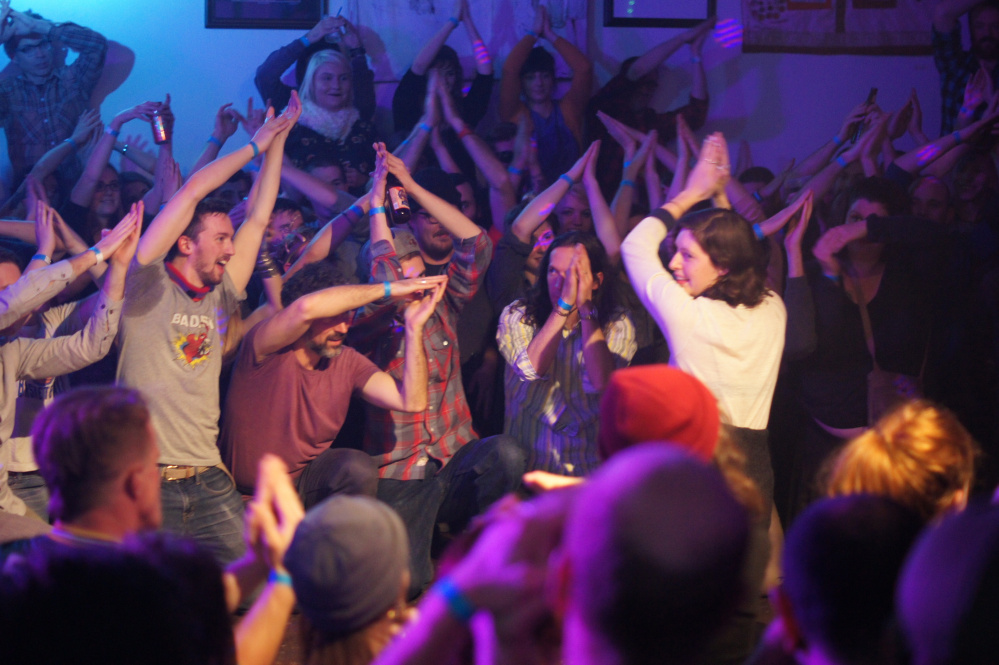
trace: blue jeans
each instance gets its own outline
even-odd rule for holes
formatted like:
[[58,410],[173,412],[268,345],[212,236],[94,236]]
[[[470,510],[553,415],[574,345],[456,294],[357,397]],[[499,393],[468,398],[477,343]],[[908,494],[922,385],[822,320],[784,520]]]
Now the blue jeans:
[[187,479],[169,481],[161,479],[161,496],[163,519],[163,529],[192,538],[211,552],[223,567],[242,556],[246,548],[244,539],[243,502],[230,476],[220,468],[213,468]]
[[441,467],[439,461],[431,460],[423,479],[405,481],[381,478],[378,483],[378,498],[394,508],[405,523],[410,544],[411,581],[408,598],[414,598],[430,585],[433,577],[431,549],[436,523],[447,523],[451,534],[460,533],[472,519],[501,497],[519,487],[529,453],[517,439],[507,435],[497,435],[492,437],[471,441],[453,455],[446,466]]
[[24,473],[16,472],[9,472],[8,479],[8,484],[14,494],[22,500],[30,510],[34,511],[42,520],[49,522],[48,510],[49,492],[44,480],[37,471]]

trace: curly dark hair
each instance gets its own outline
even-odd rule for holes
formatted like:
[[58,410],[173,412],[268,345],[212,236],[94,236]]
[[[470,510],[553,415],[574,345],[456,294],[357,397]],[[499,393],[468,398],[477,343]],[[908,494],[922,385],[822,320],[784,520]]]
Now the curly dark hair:
[[603,329],[618,315],[616,291],[616,270],[609,261],[606,251],[600,241],[594,235],[578,231],[573,231],[556,236],[540,261],[537,281],[517,303],[522,304],[525,312],[524,321],[539,328],[545,323],[553,309],[549,293],[547,276],[553,250],[562,247],[572,247],[581,243],[589,256],[592,275],[603,273],[603,278],[599,286],[593,290],[593,303],[597,310],[599,323]]
[[347,284],[333,263],[324,260],[309,264],[289,278],[282,288],[281,293],[282,306],[287,307],[297,299],[307,294],[331,287]]
[[734,307],[744,305],[751,308],[761,303],[766,294],[766,264],[763,251],[750,224],[738,213],[725,209],[713,208],[686,215],[680,219],[676,231],[689,230],[716,267],[728,271],[700,295],[712,299],[721,300]]

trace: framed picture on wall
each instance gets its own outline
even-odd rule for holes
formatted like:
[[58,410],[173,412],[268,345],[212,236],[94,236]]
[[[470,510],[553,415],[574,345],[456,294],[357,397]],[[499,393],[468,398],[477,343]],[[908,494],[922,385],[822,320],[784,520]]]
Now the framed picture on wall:
[[328,0],[205,0],[205,28],[280,29],[310,29],[321,19],[328,4]]
[[615,27],[692,27],[716,13],[716,0],[604,0],[604,26]]

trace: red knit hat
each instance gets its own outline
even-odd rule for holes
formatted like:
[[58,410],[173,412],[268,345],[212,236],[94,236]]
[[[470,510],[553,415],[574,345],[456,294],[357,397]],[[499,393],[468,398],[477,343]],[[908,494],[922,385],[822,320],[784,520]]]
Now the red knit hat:
[[599,440],[599,452],[604,460],[617,452],[635,444],[652,441],[664,441],[677,444],[704,461],[710,461],[717,444],[720,426],[718,406],[715,397],[698,379],[668,365],[648,365],[621,369],[613,372],[601,400]]

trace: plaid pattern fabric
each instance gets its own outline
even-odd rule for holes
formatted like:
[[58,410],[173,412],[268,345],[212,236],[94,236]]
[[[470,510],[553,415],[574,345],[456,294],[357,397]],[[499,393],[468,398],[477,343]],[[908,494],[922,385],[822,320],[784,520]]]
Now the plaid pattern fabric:
[[[0,122],[6,133],[9,157],[17,180],[23,177],[44,154],[58,143],[70,137],[82,112],[88,108],[90,96],[102,72],[107,46],[107,40],[95,31],[73,24],[67,23],[53,27],[49,35],[50,40],[70,48],[80,54],[72,64],[55,68],[47,81],[40,85],[33,84],[22,75],[0,81]],[[79,175],[78,159],[66,162],[76,166],[76,175]]]
[[[965,90],[968,80],[981,67],[973,54],[962,49],[960,24],[953,30],[946,35],[933,29],[932,42],[934,54],[934,62],[940,75],[941,95],[941,135],[954,131],[955,123],[963,103]],[[994,85],[999,86],[999,66],[991,74]]]
[[[449,278],[447,292],[424,328],[424,343],[428,364],[428,409],[418,413],[406,413],[369,407],[364,450],[378,458],[380,478],[399,480],[423,479],[430,458],[445,464],[460,447],[477,438],[461,380],[460,357],[456,327],[459,313],[478,289],[491,259],[492,244],[486,233],[458,242],[446,273]],[[403,326],[398,324],[375,336],[374,362],[397,380],[402,381],[405,356],[405,335]],[[393,281],[402,278],[402,270],[396,255],[384,240],[372,245],[372,281]]]

